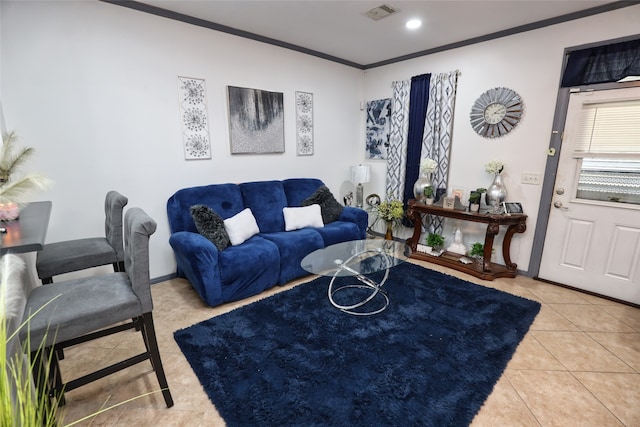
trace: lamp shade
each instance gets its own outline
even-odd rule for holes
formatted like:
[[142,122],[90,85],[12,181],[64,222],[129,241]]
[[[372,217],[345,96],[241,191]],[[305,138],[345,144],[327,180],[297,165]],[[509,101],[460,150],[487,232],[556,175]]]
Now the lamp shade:
[[351,182],[355,184],[365,183],[369,182],[370,178],[370,165],[359,165],[351,167]]

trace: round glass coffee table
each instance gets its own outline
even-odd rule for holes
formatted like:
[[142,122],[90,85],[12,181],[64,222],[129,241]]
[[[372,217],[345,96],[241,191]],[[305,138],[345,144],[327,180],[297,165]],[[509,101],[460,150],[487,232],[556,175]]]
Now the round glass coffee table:
[[[328,288],[328,298],[333,306],[348,314],[363,316],[376,314],[385,310],[389,304],[389,298],[387,294],[382,288],[389,275],[389,269],[406,261],[411,253],[409,246],[402,242],[378,239],[366,239],[339,243],[314,251],[303,258],[301,262],[302,268],[311,273],[332,278]],[[383,271],[384,275],[379,282],[368,276]],[[354,277],[358,282],[352,281],[336,280],[341,277]]]

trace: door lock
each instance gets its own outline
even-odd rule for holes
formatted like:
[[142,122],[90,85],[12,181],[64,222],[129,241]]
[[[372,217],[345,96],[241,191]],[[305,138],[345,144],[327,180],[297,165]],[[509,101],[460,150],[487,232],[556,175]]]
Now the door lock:
[[556,190],[556,194],[559,195],[563,195],[565,191],[564,188],[557,188]]
[[554,207],[560,209],[564,210],[568,210],[568,208],[563,206],[562,202],[560,201],[555,201],[553,204]]

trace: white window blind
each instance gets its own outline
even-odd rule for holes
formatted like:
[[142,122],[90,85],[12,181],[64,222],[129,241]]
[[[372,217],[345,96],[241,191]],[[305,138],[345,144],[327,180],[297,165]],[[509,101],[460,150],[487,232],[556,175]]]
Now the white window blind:
[[580,158],[591,155],[612,155],[616,157],[628,155],[640,155],[640,99],[630,101],[623,101],[589,104],[583,104],[576,133],[576,142],[573,156]]

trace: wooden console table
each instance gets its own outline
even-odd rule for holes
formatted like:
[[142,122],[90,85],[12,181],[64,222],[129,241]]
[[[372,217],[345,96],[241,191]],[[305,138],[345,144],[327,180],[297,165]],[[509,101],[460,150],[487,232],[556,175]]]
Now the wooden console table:
[[[406,241],[412,251],[411,258],[418,259],[449,267],[467,273],[485,280],[492,280],[499,277],[507,277],[512,278],[517,275],[517,265],[511,261],[510,254],[511,239],[515,233],[523,233],[526,229],[526,214],[500,214],[476,213],[450,209],[445,209],[440,206],[427,205],[412,199],[408,203],[408,215],[414,223],[414,234]],[[469,264],[463,264],[459,260],[462,255],[449,252],[445,252],[438,257],[415,251],[420,239],[422,224],[422,218],[425,214],[487,224],[484,243],[484,259],[482,263],[476,262]],[[502,251],[505,265],[491,262],[494,237],[500,232],[500,226],[506,226],[507,230],[502,245]]]

